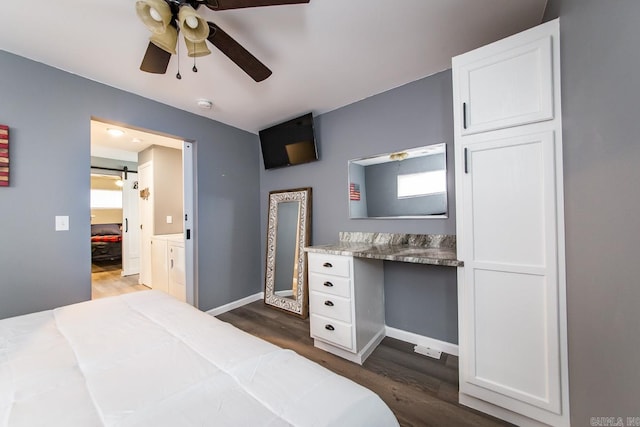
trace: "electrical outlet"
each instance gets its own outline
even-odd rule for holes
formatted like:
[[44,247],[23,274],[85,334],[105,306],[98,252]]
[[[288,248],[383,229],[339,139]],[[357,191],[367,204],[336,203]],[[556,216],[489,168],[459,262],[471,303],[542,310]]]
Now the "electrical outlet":
[[436,359],[440,359],[442,352],[437,350],[431,349],[431,348],[418,345],[417,344],[414,348],[414,352]]
[[173,222],[172,216],[166,216],[166,223],[168,224],[172,224]]

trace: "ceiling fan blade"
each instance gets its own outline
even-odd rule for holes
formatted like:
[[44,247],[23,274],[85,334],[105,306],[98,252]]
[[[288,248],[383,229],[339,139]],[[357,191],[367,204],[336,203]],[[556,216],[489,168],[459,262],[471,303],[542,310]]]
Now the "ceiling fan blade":
[[204,5],[213,10],[223,10],[244,8],[257,7],[281,5],[309,3],[310,0],[202,0]]
[[208,39],[210,42],[257,82],[263,81],[271,75],[272,71],[268,68],[218,26],[208,21],[210,32]]
[[165,74],[171,57],[171,54],[158,47],[154,43],[149,42],[148,46],[141,65],[140,70],[151,73],[160,74]]

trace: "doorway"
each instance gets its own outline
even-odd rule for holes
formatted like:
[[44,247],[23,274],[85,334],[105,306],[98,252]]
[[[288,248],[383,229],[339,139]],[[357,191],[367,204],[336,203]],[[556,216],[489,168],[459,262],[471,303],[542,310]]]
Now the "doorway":
[[137,221],[137,199],[133,205],[131,193],[136,192],[132,188],[137,179],[135,172],[122,173],[121,168],[135,170],[135,165],[130,164],[117,167],[105,167],[92,169],[90,202],[91,208],[91,249],[92,271],[92,299],[121,294],[146,289],[138,283],[139,240],[134,225]]
[[[172,292],[174,296],[195,305],[197,296],[195,291],[194,232],[194,144],[181,139],[106,121],[101,119],[91,118],[91,165],[92,175],[110,176],[112,180],[119,181],[121,206],[114,208],[111,216],[105,216],[106,208],[94,206],[92,184],[92,237],[92,299],[153,288],[165,290],[161,285],[154,286],[153,273],[157,285],[163,280],[161,268],[153,270],[152,266],[164,265],[169,280],[178,285],[179,292]],[[96,259],[95,254],[105,249],[105,243],[94,242],[105,238],[99,236],[100,232],[108,231],[108,225],[119,228],[120,235],[111,237],[114,241],[120,238],[121,255]],[[152,261],[151,238],[170,238],[179,248],[171,249],[166,258],[158,261],[157,250]],[[174,253],[180,255],[181,260],[170,258]],[[181,267],[172,270],[173,266]]]

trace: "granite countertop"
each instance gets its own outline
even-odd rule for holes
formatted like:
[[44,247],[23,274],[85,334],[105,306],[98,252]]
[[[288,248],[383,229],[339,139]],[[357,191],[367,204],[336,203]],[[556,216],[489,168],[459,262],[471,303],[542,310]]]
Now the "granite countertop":
[[421,235],[386,233],[364,233],[340,232],[340,242],[334,244],[316,245],[303,248],[307,252],[352,256],[356,257],[423,264],[459,267],[463,266],[463,262],[457,259],[455,236],[445,235]]

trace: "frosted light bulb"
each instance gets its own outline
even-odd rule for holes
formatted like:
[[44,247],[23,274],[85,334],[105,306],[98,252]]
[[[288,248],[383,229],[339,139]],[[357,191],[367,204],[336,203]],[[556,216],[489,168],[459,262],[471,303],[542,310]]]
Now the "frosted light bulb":
[[149,13],[152,18],[153,19],[158,22],[162,22],[162,18],[159,12],[154,8],[150,8],[149,11]]
[[188,16],[185,21],[186,23],[190,28],[195,29],[198,27],[198,19],[194,16]]

